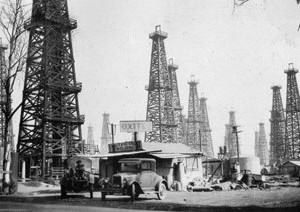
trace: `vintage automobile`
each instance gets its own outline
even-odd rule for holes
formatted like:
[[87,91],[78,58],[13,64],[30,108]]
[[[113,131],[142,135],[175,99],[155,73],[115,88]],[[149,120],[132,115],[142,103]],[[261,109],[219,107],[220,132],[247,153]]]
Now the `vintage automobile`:
[[107,195],[117,194],[128,195],[131,197],[131,201],[137,199],[140,194],[157,194],[159,200],[165,199],[166,195],[166,190],[168,189],[168,185],[165,179],[164,179],[156,173],[156,162],[154,159],[146,158],[125,158],[118,161],[119,166],[118,173],[114,174],[111,179],[106,179],[102,181],[101,186],[101,192],[102,200],[105,200]]
[[92,175],[92,163],[91,159],[87,158],[79,157],[75,156],[65,160],[64,164],[65,164],[64,174],[62,178],[60,179],[61,191],[61,198],[66,198],[68,192],[89,192],[90,194],[90,198],[93,198],[94,180],[95,180],[94,175],[93,173]]

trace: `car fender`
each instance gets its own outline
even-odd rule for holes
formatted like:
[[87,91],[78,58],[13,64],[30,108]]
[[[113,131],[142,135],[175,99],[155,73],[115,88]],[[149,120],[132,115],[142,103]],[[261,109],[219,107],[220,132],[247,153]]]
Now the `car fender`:
[[157,183],[155,187],[155,191],[158,191],[159,189],[159,185],[162,183],[165,185],[167,190],[169,190],[168,184],[166,180],[164,179],[161,180]]

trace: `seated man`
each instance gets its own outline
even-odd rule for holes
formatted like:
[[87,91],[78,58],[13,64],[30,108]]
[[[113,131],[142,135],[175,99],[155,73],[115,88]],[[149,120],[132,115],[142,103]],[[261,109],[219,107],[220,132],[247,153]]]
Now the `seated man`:
[[81,160],[79,160],[76,162],[77,164],[75,168],[75,176],[79,179],[83,179],[85,178],[84,174],[85,176],[85,170],[84,165]]

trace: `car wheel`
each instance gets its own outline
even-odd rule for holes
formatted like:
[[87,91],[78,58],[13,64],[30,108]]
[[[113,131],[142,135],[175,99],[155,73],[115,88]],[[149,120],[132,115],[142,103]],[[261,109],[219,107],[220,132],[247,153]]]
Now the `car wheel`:
[[159,200],[161,200],[165,199],[166,195],[166,185],[165,187],[164,183],[160,183],[159,188],[157,195]]
[[136,195],[135,184],[132,184],[131,187],[131,202],[134,202],[135,198],[136,200]]
[[106,194],[108,193],[104,192],[101,192],[101,197],[102,201],[105,201],[106,199]]

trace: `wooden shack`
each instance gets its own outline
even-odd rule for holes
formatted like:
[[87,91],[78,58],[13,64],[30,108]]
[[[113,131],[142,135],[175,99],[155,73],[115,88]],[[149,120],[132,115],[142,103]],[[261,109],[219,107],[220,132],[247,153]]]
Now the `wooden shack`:
[[181,188],[184,190],[187,184],[195,178],[199,177],[203,177],[202,164],[202,153],[191,148],[183,144],[177,143],[143,143],[139,141],[139,142],[123,144],[115,144],[115,147],[109,147],[110,153],[104,155],[96,156],[99,157],[99,173],[100,177],[106,178],[110,178],[113,174],[117,172],[118,168],[118,161],[123,158],[152,158],[156,159],[156,164],[157,174],[161,175],[168,182],[168,186],[172,186],[175,183],[179,183]]

